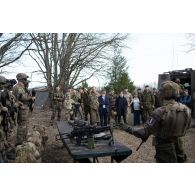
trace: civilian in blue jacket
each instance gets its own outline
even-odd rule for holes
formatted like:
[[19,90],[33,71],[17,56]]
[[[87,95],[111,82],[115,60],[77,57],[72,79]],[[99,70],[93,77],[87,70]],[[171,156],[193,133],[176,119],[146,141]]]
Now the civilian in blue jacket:
[[181,103],[187,105],[190,109],[191,107],[191,102],[192,104],[191,97],[189,94],[187,88],[186,90],[185,88],[184,93],[180,98],[180,101]]
[[102,95],[98,97],[99,106],[99,110],[100,122],[101,126],[107,126],[108,117],[109,109],[109,99],[106,95],[106,91],[104,90],[102,90],[101,94]]

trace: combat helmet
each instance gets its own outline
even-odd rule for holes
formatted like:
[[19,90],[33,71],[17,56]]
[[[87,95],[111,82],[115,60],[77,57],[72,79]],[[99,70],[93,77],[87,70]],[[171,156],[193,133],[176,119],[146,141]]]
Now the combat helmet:
[[6,78],[5,77],[0,75],[0,84],[6,84]]
[[159,89],[161,97],[167,99],[171,99],[171,98],[175,99],[175,98],[179,97],[179,85],[176,83],[172,81],[166,81],[162,83],[161,84],[160,89]]
[[29,76],[24,73],[18,73],[16,76],[17,80],[21,80],[29,78]]

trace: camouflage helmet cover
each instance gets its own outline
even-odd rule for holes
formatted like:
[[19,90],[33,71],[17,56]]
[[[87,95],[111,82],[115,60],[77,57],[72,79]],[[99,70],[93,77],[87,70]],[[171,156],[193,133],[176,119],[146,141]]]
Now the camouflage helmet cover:
[[166,81],[162,83],[161,84],[160,89],[160,93],[163,98],[174,98],[179,97],[179,90],[180,88],[178,84],[172,81]]
[[0,75],[0,82],[1,84],[5,84],[6,82],[6,78],[5,77]]
[[20,80],[29,78],[29,76],[24,73],[18,73],[16,76],[17,80]]

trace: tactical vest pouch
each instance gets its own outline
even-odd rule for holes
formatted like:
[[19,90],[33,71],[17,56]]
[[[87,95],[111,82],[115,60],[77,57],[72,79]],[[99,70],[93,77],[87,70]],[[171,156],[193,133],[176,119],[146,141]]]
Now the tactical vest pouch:
[[156,150],[156,156],[155,154],[156,162],[161,163],[177,163],[177,159],[175,147],[174,143],[168,143],[166,144],[160,144],[155,146]]

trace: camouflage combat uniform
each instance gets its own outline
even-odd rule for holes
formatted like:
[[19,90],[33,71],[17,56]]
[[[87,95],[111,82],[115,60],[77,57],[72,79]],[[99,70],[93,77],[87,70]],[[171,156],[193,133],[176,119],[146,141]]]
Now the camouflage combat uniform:
[[58,122],[61,118],[61,113],[63,105],[64,97],[63,93],[61,92],[57,92],[53,94],[53,103],[52,101],[53,106],[53,110],[51,118],[51,120],[52,124],[54,120],[56,115],[56,112],[58,112],[57,118]]
[[72,115],[73,115],[73,106],[72,105],[74,102],[75,101],[69,98],[66,98],[64,101],[65,115],[65,120],[70,120]]
[[137,137],[142,139],[142,141],[146,141],[151,134],[155,135],[153,143],[154,147],[155,145],[156,153],[155,157],[157,162],[165,162],[169,163],[174,162],[184,162],[187,157],[185,153],[184,146],[184,138],[187,129],[189,129],[191,121],[191,113],[190,109],[186,106],[182,104],[175,101],[175,100],[179,94],[179,88],[177,84],[171,81],[167,81],[161,84],[161,93],[164,94],[165,99],[162,106],[154,110],[148,120],[145,124],[143,129],[125,129]]
[[126,98],[128,104],[128,108],[130,106],[130,102],[131,102],[133,98],[131,93],[127,92],[128,93],[123,93],[125,98]]
[[110,105],[109,112],[108,123],[110,123],[111,119],[114,119],[115,123],[117,122],[117,117],[116,104],[116,100],[117,96],[114,94],[109,94],[108,96]]
[[[8,111],[8,109],[2,105],[1,98],[0,99],[0,164],[1,162],[5,162],[4,159],[4,153],[5,149],[4,144],[5,136],[5,132],[3,131],[2,120],[3,122],[3,117],[2,112],[4,112]],[[6,82],[6,78],[0,75],[0,90],[4,89],[3,88],[3,87]],[[0,96],[1,95],[1,91],[0,92]]]
[[97,123],[99,123],[100,119],[99,118],[99,113],[98,108],[99,110],[98,94],[97,93],[92,91],[89,96],[90,113],[91,119],[91,124],[93,124],[93,125]]
[[142,122],[145,122],[151,114],[154,108],[155,103],[155,99],[153,94],[150,92],[144,91],[142,94],[140,101],[141,108],[142,110],[143,119],[144,121]]
[[90,110],[89,97],[89,93],[87,92],[83,92],[81,95],[81,101],[83,105],[84,114],[85,116],[85,120],[88,121],[88,115],[90,114]]
[[179,88],[179,95],[177,99],[178,103],[180,101],[180,97],[183,95],[184,91],[184,86],[180,83],[175,83],[178,84]]
[[26,141],[28,130],[29,112],[29,101],[33,98],[26,92],[25,87],[25,82],[27,82],[28,75],[27,77],[27,75],[23,73],[20,73],[16,75],[18,82],[13,88],[13,93],[17,100],[19,105],[18,114],[18,123],[17,134],[17,138],[16,145],[19,145]]
[[74,94],[72,94],[71,98],[74,102],[73,105],[73,109],[74,117],[80,117],[82,120],[83,117],[81,105],[81,99],[80,94],[76,93]]
[[4,101],[2,102],[4,106],[8,108],[8,114],[9,130],[10,132],[13,131],[14,127],[16,126],[17,118],[18,108],[18,104],[16,100],[16,98],[13,94],[12,92],[7,89],[5,89],[2,93],[2,94]]

